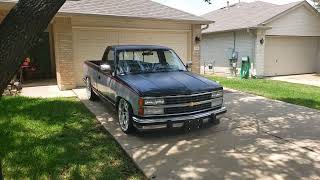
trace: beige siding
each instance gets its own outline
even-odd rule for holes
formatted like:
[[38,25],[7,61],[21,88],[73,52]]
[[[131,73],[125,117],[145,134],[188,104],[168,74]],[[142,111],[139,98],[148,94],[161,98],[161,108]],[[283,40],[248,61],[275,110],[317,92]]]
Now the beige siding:
[[282,16],[278,19],[266,25],[272,27],[272,29],[268,30],[267,30],[266,34],[269,35],[276,35],[297,36],[320,36],[320,19],[319,15],[311,10],[305,6],[302,6]]
[[317,71],[318,54],[319,38],[307,37],[269,37],[266,39],[265,60],[265,75],[268,76],[286,75],[295,74],[312,73]]
[[[236,31],[236,36],[235,43],[234,40],[234,33],[232,32],[219,33],[203,35],[201,56],[202,60],[202,67],[205,64],[215,64],[215,72],[222,72],[224,73],[229,71],[230,64],[227,58],[227,54],[234,48],[234,42],[235,44],[235,48],[238,53],[239,51],[239,59],[244,56],[249,56],[251,60],[254,60],[254,49],[255,37],[252,32],[242,31]],[[240,63],[237,64],[240,66]]]
[[211,63],[215,65],[217,67],[229,67],[229,63],[227,59],[227,54],[229,50],[234,48],[234,37],[233,32],[227,32],[225,33],[216,33],[207,35],[203,35],[202,46],[201,54],[202,64],[207,63]]

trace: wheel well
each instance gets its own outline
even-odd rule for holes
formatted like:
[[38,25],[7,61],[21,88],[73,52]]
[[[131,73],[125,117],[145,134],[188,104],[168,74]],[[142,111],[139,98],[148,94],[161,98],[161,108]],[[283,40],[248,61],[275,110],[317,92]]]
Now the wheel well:
[[116,98],[116,108],[118,108],[119,103],[121,99],[124,99],[122,97],[118,96]]

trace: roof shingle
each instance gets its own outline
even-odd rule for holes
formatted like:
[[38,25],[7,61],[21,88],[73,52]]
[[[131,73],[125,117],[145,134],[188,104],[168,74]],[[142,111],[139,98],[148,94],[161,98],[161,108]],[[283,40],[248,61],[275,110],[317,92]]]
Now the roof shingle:
[[278,5],[260,1],[256,1],[251,3],[238,3],[234,5],[230,6],[230,8],[222,8],[218,10],[208,13],[202,16],[207,19],[216,21],[214,23],[209,25],[209,28],[203,31],[203,33],[220,32],[224,31],[242,29],[249,28],[253,28],[258,26],[268,20],[303,2],[303,1],[294,2],[289,4],[282,5]]
[[[59,11],[61,13],[80,14],[109,16],[128,17],[154,19],[181,20],[179,21],[192,21],[199,24],[208,24],[212,22],[204,18],[185,12],[172,8],[150,0],[81,0],[79,1],[67,1],[62,7]],[[0,0],[0,2],[17,2],[17,0]]]

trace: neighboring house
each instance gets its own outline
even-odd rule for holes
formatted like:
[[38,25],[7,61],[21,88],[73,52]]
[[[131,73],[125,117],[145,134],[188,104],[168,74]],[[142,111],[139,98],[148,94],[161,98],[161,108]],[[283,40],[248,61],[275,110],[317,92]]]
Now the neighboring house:
[[320,20],[319,13],[306,1],[292,3],[284,5],[277,5],[259,1],[249,3],[240,3],[214,11],[202,16],[205,18],[216,21],[207,28],[203,31],[201,48],[202,64],[212,63],[215,67],[214,71],[229,72],[229,61],[227,57],[234,48],[239,54],[238,67],[241,63],[241,57],[246,56],[250,57],[253,67],[252,73],[258,77],[310,73],[319,72],[320,66],[319,54],[320,32]]
[[[149,0],[82,0],[80,1],[67,1],[49,26],[47,30],[50,36],[49,44],[50,42],[51,59],[59,87],[63,90],[71,89],[85,84],[82,80],[83,68],[83,62],[86,60],[101,59],[104,51],[108,45],[129,44],[163,45],[173,48],[185,62],[192,60],[193,64],[191,69],[195,72],[200,72],[200,49],[201,25],[213,23],[206,19],[171,8]],[[17,1],[13,0],[0,0],[0,22]]]

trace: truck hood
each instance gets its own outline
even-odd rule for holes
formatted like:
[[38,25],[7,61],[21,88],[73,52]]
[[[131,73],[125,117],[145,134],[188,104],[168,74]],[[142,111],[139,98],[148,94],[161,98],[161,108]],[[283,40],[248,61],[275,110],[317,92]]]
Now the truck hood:
[[158,72],[160,73],[155,73],[135,74],[119,76],[119,78],[131,87],[139,92],[142,96],[147,97],[155,97],[177,95],[186,95],[198,93],[208,92],[212,91],[216,89],[222,89],[222,87],[218,84],[201,76],[194,74],[190,72]]

